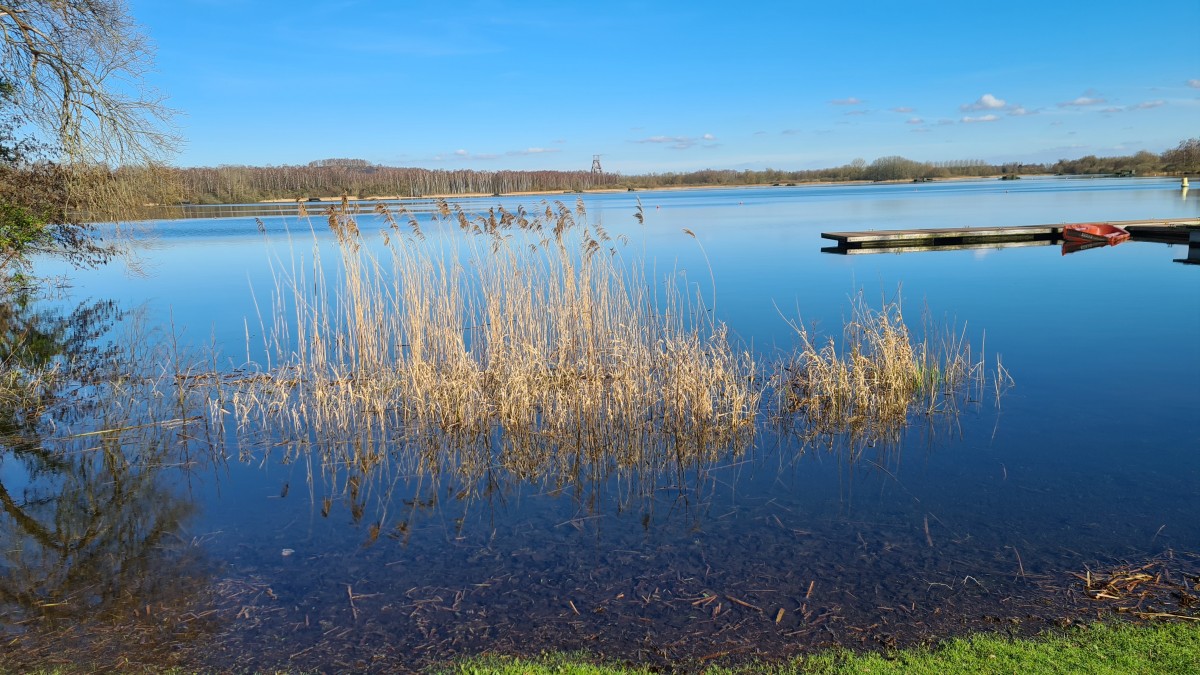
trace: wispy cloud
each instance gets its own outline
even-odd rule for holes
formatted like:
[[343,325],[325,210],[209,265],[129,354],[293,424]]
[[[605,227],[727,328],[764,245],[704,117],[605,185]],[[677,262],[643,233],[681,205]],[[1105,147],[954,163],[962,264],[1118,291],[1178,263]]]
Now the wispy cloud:
[[968,104],[964,104],[959,107],[962,112],[970,112],[990,110],[1000,110],[1005,108],[1007,104],[1004,100],[1000,99],[989,93],[985,93],[979,99],[972,103]]
[[459,148],[448,154],[439,154],[432,157],[430,161],[441,162],[451,160],[482,161],[498,159],[500,155],[492,153],[472,153],[465,149]]
[[1058,107],[1087,107],[1101,105],[1107,103],[1107,99],[1090,90],[1083,95],[1072,100],[1058,103]]
[[1074,153],[1082,150],[1089,149],[1089,146],[1085,144],[1070,144],[1066,145],[1061,145],[1047,149],[1047,152],[1062,153]]
[[782,136],[783,135],[795,135],[799,134],[803,131],[799,129],[785,129],[780,132]]
[[960,121],[964,123],[974,123],[993,122],[999,119],[998,115],[990,114],[975,117],[969,116],[964,116]]
[[860,116],[870,114],[869,110],[856,109],[858,110],[850,110],[845,112],[844,115],[851,116]]
[[687,136],[668,136],[658,135],[632,141],[631,142],[643,144],[662,144],[672,149],[681,150],[689,149],[705,141],[705,147],[714,147],[710,142],[715,141],[716,137],[710,133],[706,133],[702,137],[698,138]]
[[1157,108],[1166,105],[1166,101],[1159,99],[1160,100],[1146,101],[1131,106],[1130,109],[1137,110],[1141,110]]
[[1124,107],[1112,106],[1101,109],[1100,112],[1105,113],[1119,113],[1128,111],[1147,110],[1164,106],[1167,104],[1165,100],[1158,100],[1146,101]]
[[842,105],[847,106],[860,105],[866,102],[856,97],[850,97],[843,99],[836,99],[829,101],[833,105]]
[[1144,148],[1145,145],[1143,141],[1137,140],[1132,140],[1130,141],[1124,141],[1111,146],[1111,151],[1118,152],[1125,152],[1136,151]]
[[511,150],[504,153],[508,156],[523,156],[536,155],[548,153],[556,153],[562,150],[559,148],[553,148],[531,147],[520,150]]
[[907,114],[914,112],[915,110],[914,108],[906,106],[900,106],[889,109],[893,112]]
[[1189,79],[1186,84],[1192,88],[1200,89],[1200,79]]
[[632,142],[647,144],[660,144],[685,142],[694,140],[687,137],[677,137],[658,135],[636,140]]
[[919,117],[912,117],[905,122],[908,124],[913,125],[917,125],[924,124],[924,120]]
[[1011,116],[1025,116],[1037,114],[1038,110],[1029,110],[1019,105],[1015,105],[1010,108],[1007,114]]

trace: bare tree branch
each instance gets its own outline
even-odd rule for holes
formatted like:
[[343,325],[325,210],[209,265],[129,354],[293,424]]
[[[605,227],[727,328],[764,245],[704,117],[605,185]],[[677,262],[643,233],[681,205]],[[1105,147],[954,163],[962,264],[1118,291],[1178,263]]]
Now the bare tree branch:
[[61,152],[64,163],[96,163],[110,166],[155,163],[168,158],[179,142],[170,125],[175,112],[165,105],[163,96],[145,83],[153,64],[153,48],[121,0],[0,0],[0,80],[13,86],[10,99],[26,120],[39,128]]

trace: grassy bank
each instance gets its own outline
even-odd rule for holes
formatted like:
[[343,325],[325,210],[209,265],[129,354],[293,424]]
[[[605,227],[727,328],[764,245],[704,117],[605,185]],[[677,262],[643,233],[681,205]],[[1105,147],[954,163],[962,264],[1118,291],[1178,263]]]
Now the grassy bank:
[[[797,658],[781,664],[757,664],[734,667],[694,665],[689,669],[715,674],[760,673],[877,674],[881,673],[928,674],[957,673],[1200,673],[1200,623],[1161,623],[1149,625],[1099,624],[1027,640],[987,634],[951,640],[935,648],[919,648],[883,654],[833,651]],[[497,674],[536,675],[541,673],[565,675],[599,675],[655,672],[647,669],[591,663],[584,656],[548,655],[533,660],[493,657],[466,660],[435,672],[469,675]]]

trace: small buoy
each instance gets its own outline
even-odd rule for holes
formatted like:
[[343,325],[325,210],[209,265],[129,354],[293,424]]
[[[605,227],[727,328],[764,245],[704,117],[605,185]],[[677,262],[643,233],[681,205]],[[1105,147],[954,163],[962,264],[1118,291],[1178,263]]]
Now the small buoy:
[[1182,178],[1181,184],[1181,188],[1186,189],[1189,187],[1189,182],[1187,177],[1186,176]]

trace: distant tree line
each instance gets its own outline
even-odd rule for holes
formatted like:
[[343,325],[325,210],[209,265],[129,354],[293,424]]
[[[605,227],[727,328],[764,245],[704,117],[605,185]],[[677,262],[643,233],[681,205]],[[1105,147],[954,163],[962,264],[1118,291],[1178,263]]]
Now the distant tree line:
[[1101,174],[1132,175],[1182,174],[1200,172],[1200,137],[1183,141],[1176,147],[1157,155],[1147,151],[1141,151],[1135,154],[1126,156],[1100,157],[1089,155],[1073,160],[1060,160],[1048,168],[1049,172],[1057,174],[1072,175]]
[[298,200],[347,196],[363,198],[375,196],[416,197],[432,195],[495,194],[541,191],[572,191],[604,187],[616,179],[612,176],[597,176],[588,171],[504,171],[438,170],[377,166],[362,160],[335,159],[315,161],[303,166],[221,166],[213,168],[191,168],[174,170],[185,202],[197,203],[243,203],[274,199]]
[[449,195],[571,191],[595,189],[645,189],[688,186],[781,185],[823,181],[920,181],[957,177],[1014,176],[1050,173],[1068,175],[1100,174],[1151,175],[1200,171],[1200,139],[1191,139],[1160,155],[1144,151],[1128,156],[1104,157],[1088,156],[1072,160],[1061,160],[1053,164],[1019,163],[993,164],[978,160],[922,162],[898,156],[881,157],[869,163],[860,158],[840,167],[792,171],[771,169],[753,170],[708,170],[627,175],[616,173],[593,174],[589,171],[515,171],[441,170],[379,166],[360,159],[335,158],[314,161],[305,165],[260,167],[227,165],[218,167],[174,169],[180,200],[192,203],[238,203],[277,199],[300,200],[315,198]]
[[174,170],[183,201],[194,203],[240,203],[276,199],[300,200],[313,198],[390,196],[405,197],[469,194],[505,194],[518,192],[569,191],[608,188],[649,189],[659,187],[790,183],[828,181],[932,179],[942,177],[995,175],[1001,168],[978,161],[923,163],[899,157],[884,157],[869,164],[859,159],[846,166],[818,170],[786,171],[771,169],[738,171],[708,169],[694,172],[627,175],[616,173],[595,174],[589,171],[505,171],[439,170],[378,166],[359,159],[323,159],[300,165],[258,167],[235,165]]

